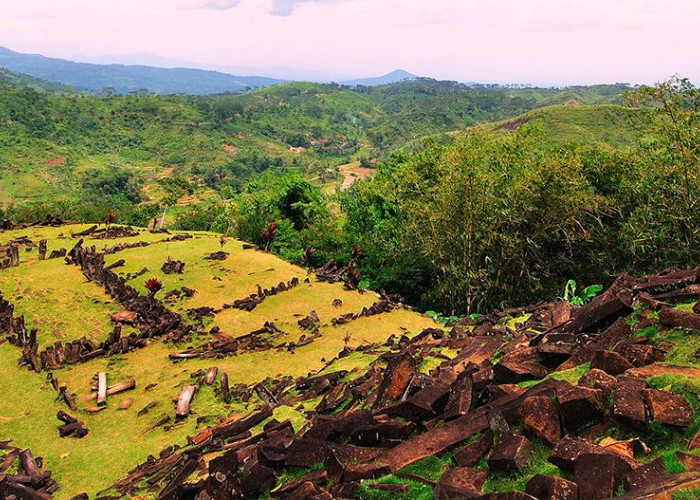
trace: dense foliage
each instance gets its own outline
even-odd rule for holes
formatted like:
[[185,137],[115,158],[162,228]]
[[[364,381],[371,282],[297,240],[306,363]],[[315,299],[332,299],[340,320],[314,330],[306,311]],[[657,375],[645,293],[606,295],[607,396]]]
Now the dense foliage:
[[[699,256],[700,139],[697,89],[686,80],[675,79],[656,87],[642,87],[628,94],[630,109],[605,104],[622,100],[623,85],[563,89],[515,89],[476,87],[421,79],[383,86],[351,89],[335,85],[287,84],[247,94],[202,97],[138,95],[99,97],[58,93],[25,85],[4,85],[0,90],[2,216],[19,220],[39,219],[49,212],[76,220],[104,220],[108,211],[116,211],[121,222],[145,225],[166,212],[168,222],[182,229],[214,230],[252,242],[269,244],[283,256],[301,263],[305,249],[315,249],[310,263],[320,265],[331,257],[346,263],[354,246],[362,248],[358,263],[365,277],[361,285],[403,294],[412,304],[460,314],[558,296],[572,277],[582,284],[607,283],[612,275],[632,269],[639,272],[694,265]],[[352,161],[364,166],[379,165],[374,177],[336,193],[338,165]],[[572,100],[601,106],[540,106]],[[503,120],[457,133],[442,133],[493,120]],[[273,242],[262,235],[275,222]]]

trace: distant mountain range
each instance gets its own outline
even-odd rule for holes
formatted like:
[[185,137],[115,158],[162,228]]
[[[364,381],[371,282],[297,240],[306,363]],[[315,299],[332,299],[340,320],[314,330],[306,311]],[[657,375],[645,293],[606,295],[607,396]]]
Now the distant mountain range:
[[12,71],[44,80],[68,85],[77,89],[99,92],[106,88],[110,88],[119,93],[127,93],[144,89],[159,94],[207,94],[244,91],[253,88],[258,88],[284,82],[282,80],[257,76],[237,76],[219,72],[184,68],[161,68],[149,66],[112,64],[105,65],[86,63],[81,63],[34,54],[23,54],[0,46],[0,66]]
[[341,82],[342,84],[350,86],[370,86],[390,84],[402,81],[413,80],[417,79],[419,77],[404,70],[398,69],[382,76],[351,80]]
[[[198,94],[202,95],[231,92],[242,92],[252,89],[261,88],[291,80],[258,76],[239,76],[218,71],[180,67],[173,68],[159,67],[140,64],[99,64],[88,62],[78,62],[35,54],[26,54],[0,47],[0,68],[5,68],[13,72],[91,92],[100,92],[108,88],[117,93],[137,92],[144,89],[157,94]],[[383,76],[344,81],[341,84],[352,86],[369,86],[389,84],[407,80],[415,80],[417,76],[402,70],[396,70]],[[149,60],[153,56],[143,56],[141,60]]]

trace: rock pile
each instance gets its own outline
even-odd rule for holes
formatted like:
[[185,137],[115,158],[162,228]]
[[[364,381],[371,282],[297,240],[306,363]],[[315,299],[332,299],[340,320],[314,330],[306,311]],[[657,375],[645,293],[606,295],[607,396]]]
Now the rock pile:
[[[644,455],[651,450],[642,441],[652,425],[685,430],[696,419],[690,401],[681,394],[649,387],[645,379],[651,374],[686,373],[693,368],[664,365],[664,348],[635,333],[652,325],[700,329],[700,313],[674,308],[673,302],[700,298],[698,268],[635,279],[625,275],[589,304],[577,308],[561,301],[459,321],[449,332],[431,328],[413,337],[391,337],[365,373],[348,378],[345,370],[279,383],[259,411],[200,431],[186,448],[167,451],[133,471],[114,487],[126,495],[144,478],[162,478],[160,499],[256,498],[273,488],[273,497],[296,499],[353,498],[363,481],[393,474],[395,478],[431,485],[435,498],[528,499],[607,499],[625,492],[625,499],[655,498],[700,486],[700,468],[697,457],[679,452],[675,456],[689,471],[676,474],[665,469],[662,458],[645,464]],[[559,468],[563,477],[538,474],[528,479],[525,492],[481,493],[490,475],[526,472],[533,461],[533,450],[546,448],[549,462]],[[258,433],[251,430],[271,416],[270,406],[319,400],[308,424],[295,432],[290,422],[270,419]],[[437,481],[407,473],[402,469],[428,457],[441,455],[452,451],[451,466]],[[454,352],[427,374],[419,372],[422,361],[439,347]],[[200,356],[238,345],[238,339],[210,347],[206,352],[186,352],[176,356]],[[290,468],[308,468],[306,474],[280,482],[281,472]],[[387,492],[406,492],[409,484],[379,484],[372,487]],[[532,313],[524,323],[504,327],[503,317]],[[617,440],[608,435],[611,428],[621,429],[641,439]],[[699,435],[681,444],[690,450],[700,447]],[[311,314],[300,322],[312,329],[316,319]],[[563,372],[590,362],[590,370]],[[629,321],[632,314],[640,321]]]

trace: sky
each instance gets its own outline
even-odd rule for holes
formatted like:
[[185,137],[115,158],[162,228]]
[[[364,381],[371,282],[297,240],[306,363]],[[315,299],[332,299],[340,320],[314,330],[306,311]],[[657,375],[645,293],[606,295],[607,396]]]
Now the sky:
[[0,45],[18,51],[91,62],[145,63],[166,66],[186,66],[276,77],[338,80],[379,75],[400,68],[421,76],[468,82],[560,85],[622,82],[653,83],[678,74],[700,82],[700,0],[0,0]]

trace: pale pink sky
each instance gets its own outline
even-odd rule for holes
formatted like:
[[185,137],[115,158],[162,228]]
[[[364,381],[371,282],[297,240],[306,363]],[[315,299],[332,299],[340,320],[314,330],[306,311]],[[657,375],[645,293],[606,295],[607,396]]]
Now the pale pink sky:
[[337,78],[375,76],[400,67],[420,75],[464,81],[547,84],[614,82],[652,83],[677,73],[700,81],[700,0],[0,0],[0,45],[22,52],[33,52],[56,57],[87,59],[144,52],[175,61],[196,62],[197,66],[278,75],[282,68],[301,68]]

